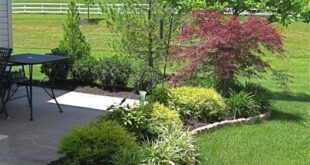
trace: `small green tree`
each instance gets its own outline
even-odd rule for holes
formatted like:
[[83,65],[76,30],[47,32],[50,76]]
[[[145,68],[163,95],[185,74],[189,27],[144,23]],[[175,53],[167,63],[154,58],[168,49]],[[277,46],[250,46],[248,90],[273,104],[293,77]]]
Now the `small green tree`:
[[[120,11],[118,6],[109,7],[102,5],[103,11],[108,13],[108,19],[107,21],[109,29],[117,35],[116,39],[117,47],[115,47],[117,51],[121,51],[125,53],[142,59],[151,67],[155,67],[155,61],[159,59],[163,59],[169,38],[169,32],[170,20],[174,6],[174,4],[167,0],[125,0]],[[145,5],[138,5],[143,4]]]
[[86,4],[87,8],[87,19],[90,20],[90,5],[94,4],[96,2],[93,0],[82,0],[82,2]]
[[73,1],[69,3],[69,10],[67,16],[67,18],[64,25],[64,31],[65,31],[63,39],[61,40],[59,45],[59,49],[69,55],[72,62],[73,62],[82,58],[90,55],[90,51],[91,49],[90,45],[86,40],[80,28],[80,16],[78,12],[76,4]]

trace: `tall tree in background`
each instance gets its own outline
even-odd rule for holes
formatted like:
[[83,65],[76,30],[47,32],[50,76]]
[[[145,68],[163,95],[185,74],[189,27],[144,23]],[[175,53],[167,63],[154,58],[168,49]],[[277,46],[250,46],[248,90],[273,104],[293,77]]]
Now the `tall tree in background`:
[[[170,1],[162,0],[125,0],[120,12],[116,6],[108,8],[106,6],[102,5],[103,10],[109,14],[107,22],[109,27],[114,33],[118,35],[117,39],[118,47],[116,47],[117,51],[122,51],[127,54],[143,59],[150,67],[154,67],[156,60],[160,59],[165,52],[169,36],[168,36],[170,17],[172,11],[174,7]],[[162,26],[159,25],[162,21]],[[145,4],[143,5],[137,5],[139,4]]]
[[82,0],[84,4],[85,3],[87,7],[87,19],[90,20],[90,5],[94,4],[94,0]]
[[237,16],[241,14],[241,13],[245,11],[252,12],[256,11],[252,9],[257,9],[258,11],[262,11],[272,13],[268,18],[269,22],[278,22],[284,25],[288,25],[291,21],[298,18],[305,22],[310,22],[310,4],[309,0],[253,0],[205,0],[207,9],[215,10],[232,9],[233,15]]

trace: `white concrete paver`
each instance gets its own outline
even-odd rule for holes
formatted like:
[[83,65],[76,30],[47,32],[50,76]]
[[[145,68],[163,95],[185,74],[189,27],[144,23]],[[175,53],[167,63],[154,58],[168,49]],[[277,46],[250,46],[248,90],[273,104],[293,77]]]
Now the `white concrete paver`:
[[[57,101],[58,101],[60,105],[66,105],[78,107],[91,109],[104,111],[108,109],[111,105],[118,105],[122,102],[123,98],[114,97],[90,94],[83,93],[77,92],[69,92],[61,96],[57,97]],[[127,107],[127,105],[131,107],[136,106],[134,105],[139,105],[139,100],[127,99],[126,100],[122,105]],[[50,100],[47,102],[51,103],[55,103],[55,101],[54,100]]]

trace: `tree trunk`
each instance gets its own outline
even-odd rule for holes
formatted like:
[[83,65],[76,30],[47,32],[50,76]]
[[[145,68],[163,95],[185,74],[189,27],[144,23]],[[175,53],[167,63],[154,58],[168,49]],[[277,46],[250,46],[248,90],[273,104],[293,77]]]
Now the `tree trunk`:
[[154,66],[153,51],[153,45],[152,30],[151,32],[152,26],[151,22],[152,16],[152,1],[149,1],[148,19],[148,25],[149,23],[148,30],[149,30],[148,35],[149,42],[148,49],[148,65],[153,68]]
[[88,12],[88,22],[90,19],[90,6],[91,5],[87,4]]

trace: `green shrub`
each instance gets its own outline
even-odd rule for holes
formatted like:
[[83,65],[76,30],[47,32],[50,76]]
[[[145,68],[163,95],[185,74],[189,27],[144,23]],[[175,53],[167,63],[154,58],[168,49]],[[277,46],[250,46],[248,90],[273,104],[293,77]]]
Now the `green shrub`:
[[[55,81],[63,81],[67,79],[69,72],[69,71],[71,67],[71,62],[69,61],[65,61],[65,62],[53,64],[45,64],[41,65],[41,73],[45,74],[49,79],[50,80],[52,80],[53,76],[55,79]],[[64,56],[68,56],[68,54],[64,51],[63,51],[58,48],[56,48],[51,50],[51,53],[45,54],[47,55],[51,55],[51,56],[55,55]]]
[[171,110],[163,105],[158,103],[154,103],[145,107],[145,111],[149,112],[150,116],[150,120],[149,127],[148,125],[151,134],[155,134],[157,135],[162,133],[162,129],[161,131],[160,128],[165,127],[169,127],[176,124],[177,125],[182,125],[182,122],[179,115],[176,111],[172,110]]
[[137,69],[133,78],[134,83],[134,87],[137,91],[142,90],[149,92],[153,90],[160,82],[161,78],[161,73],[158,69],[149,67],[150,66],[146,66],[138,68]]
[[194,140],[190,132],[185,131],[179,126],[175,125],[169,128],[163,127],[164,132],[158,138],[153,141],[148,141],[143,148],[143,165],[170,165],[174,164],[179,165],[186,165],[193,164],[196,160],[196,150],[194,144]]
[[158,136],[163,131],[158,129],[164,126],[168,127],[174,124],[182,125],[182,121],[180,119],[179,114],[175,111],[168,108],[161,104],[157,103],[153,103],[148,105],[143,108],[136,107],[130,110],[119,109],[114,111],[107,115],[102,116],[100,120],[112,120],[116,121],[133,133],[138,137],[138,139],[142,141],[146,139],[146,138],[151,139]]
[[271,98],[271,95],[269,90],[258,84],[252,83],[246,82],[243,88],[243,91],[250,93],[253,95],[253,99],[258,103],[262,112],[265,111],[267,111],[271,107],[269,99]]
[[113,165],[117,162],[124,157],[128,157],[129,156],[123,153],[129,152],[133,155],[137,154],[140,149],[136,143],[135,138],[116,122],[112,121],[105,121],[103,122],[93,122],[90,126],[86,127],[82,127],[74,129],[70,134],[64,137],[61,141],[59,152],[60,154],[64,154],[65,164],[74,165],[96,165],[100,164],[109,165]]
[[112,56],[114,57],[111,57],[100,60],[99,73],[99,79],[103,86],[110,89],[122,89],[127,87],[128,82],[129,78],[133,72],[132,67],[130,62],[128,62],[128,59],[123,59],[117,56]]
[[90,85],[95,83],[98,77],[98,68],[97,70],[98,65],[98,61],[94,58],[90,56],[89,56],[77,61],[73,64],[71,72],[73,79],[82,83],[86,85]]
[[151,94],[148,101],[151,102],[158,102],[166,106],[168,105],[170,97],[170,92],[168,88],[164,87],[158,87],[154,89]]
[[253,116],[259,114],[260,108],[259,103],[255,101],[253,95],[250,93],[248,93],[243,91],[239,92],[231,91],[230,90],[228,99],[226,101],[227,108],[229,112],[233,114],[234,118],[246,117]]
[[224,99],[216,91],[212,89],[193,87],[180,87],[178,88],[170,89],[171,93],[171,98],[170,103],[172,107],[176,108],[179,113],[184,121],[197,120],[208,122],[222,118],[225,107]]

